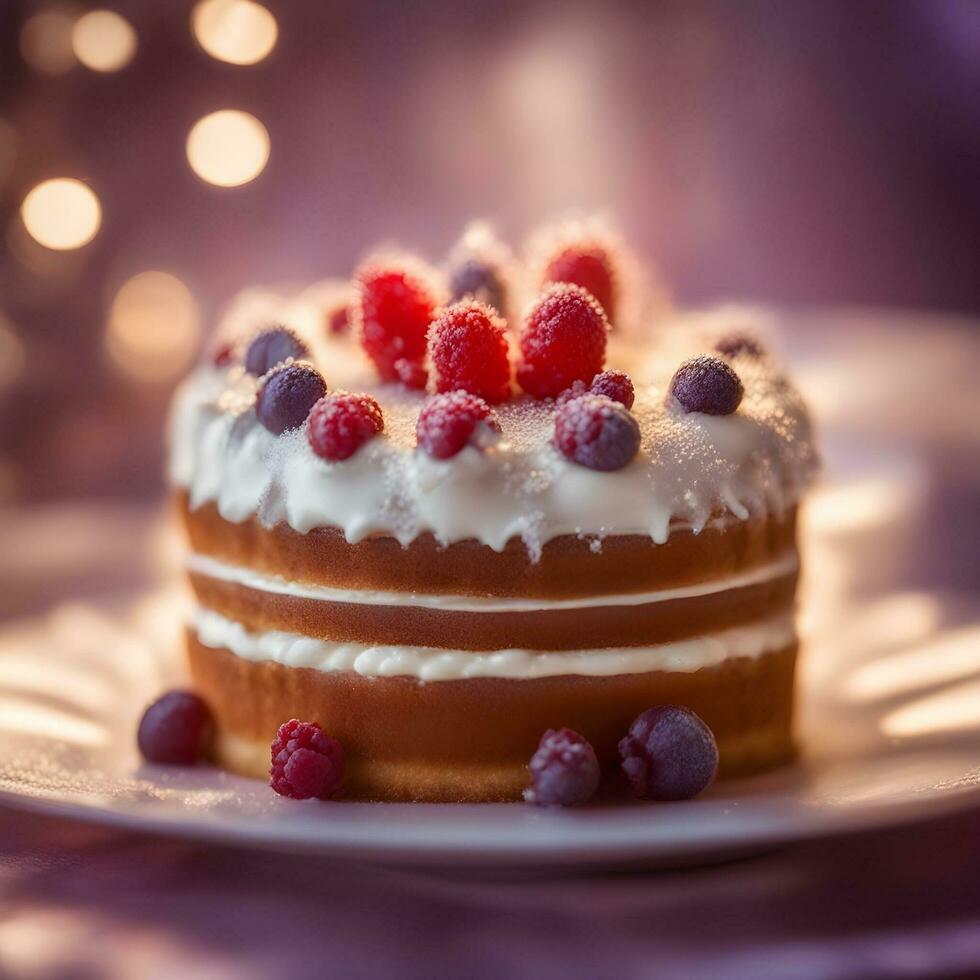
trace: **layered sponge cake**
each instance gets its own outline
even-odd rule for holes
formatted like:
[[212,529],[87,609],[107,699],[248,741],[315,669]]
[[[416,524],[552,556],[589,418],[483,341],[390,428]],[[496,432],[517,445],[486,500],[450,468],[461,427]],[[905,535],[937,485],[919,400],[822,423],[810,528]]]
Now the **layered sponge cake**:
[[[500,316],[502,275],[489,259],[469,255],[466,291],[447,306],[454,280],[390,258],[361,269],[352,286],[324,284],[297,296],[254,292],[242,297],[221,328],[224,345],[181,386],[173,412],[171,475],[188,544],[187,568],[198,605],[187,631],[192,680],[216,717],[218,762],[240,774],[267,776],[270,744],[280,724],[292,718],[316,721],[346,750],[345,798],[374,800],[483,801],[519,799],[528,781],[528,762],[545,730],[569,727],[588,739],[605,771],[616,768],[618,743],[637,714],[655,705],[681,705],[694,711],[715,734],[722,777],[753,773],[790,759],[796,638],[793,611],[798,568],[796,506],[813,470],[814,452],[806,408],[774,359],[727,314],[612,325],[593,295],[577,285],[534,284],[527,314],[514,323]],[[574,255],[561,266],[574,283]]]

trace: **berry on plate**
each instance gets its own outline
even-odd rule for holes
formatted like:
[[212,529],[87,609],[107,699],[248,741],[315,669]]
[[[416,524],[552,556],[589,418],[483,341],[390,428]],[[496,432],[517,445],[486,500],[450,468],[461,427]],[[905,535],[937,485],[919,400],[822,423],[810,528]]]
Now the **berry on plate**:
[[734,413],[741,402],[744,391],[740,378],[728,363],[720,358],[709,355],[700,355],[684,362],[675,373],[670,384],[670,393],[686,412],[699,412],[712,415],[726,415]]
[[530,775],[530,785],[524,792],[524,801],[537,805],[570,806],[586,802],[593,797],[600,783],[600,767],[593,747],[583,736],[568,728],[546,731],[529,763]]
[[332,462],[345,460],[355,453],[361,446],[383,430],[384,426],[382,411],[376,400],[367,394],[354,394],[342,392],[325,395],[312,406],[307,423],[307,433],[310,446],[319,457]]
[[716,741],[709,727],[693,712],[683,707],[667,705],[651,708],[639,715],[632,724],[627,735],[618,743],[622,769],[628,779],[631,791],[636,798],[663,801],[687,800],[696,796],[709,786],[716,776],[719,756]]
[[336,793],[342,781],[345,767],[345,756],[342,744],[325,734],[319,724],[292,719],[280,726],[271,747],[270,784],[273,790],[280,795],[296,799],[328,799]]
[[432,368],[431,377],[434,389],[439,393],[464,390],[481,397],[491,404],[505,400],[510,392],[510,369],[504,321],[489,307],[476,300],[467,300],[445,308],[431,325],[428,336],[428,353]]
[[587,393],[571,399],[559,406],[555,416],[555,445],[567,459],[590,469],[602,471],[613,471],[623,468],[633,460],[640,446],[640,429],[636,418],[621,404],[603,396]]
[[265,378],[257,394],[256,413],[259,420],[265,428],[277,435],[302,426],[315,403],[327,393],[327,386],[319,372],[308,364],[293,363],[277,369]]
[[278,364],[290,358],[299,359],[308,357],[310,352],[307,346],[294,332],[283,326],[278,326],[267,329],[256,336],[248,346],[245,356],[245,369],[252,375],[261,377]]
[[616,281],[612,256],[604,246],[596,242],[583,241],[563,247],[549,258],[546,264],[543,278],[545,283],[572,283],[585,289],[597,300],[611,321],[616,316]]
[[205,702],[193,692],[184,690],[171,690],[157,699],[148,707],[143,715],[138,728],[137,743],[142,756],[149,762],[166,764],[189,765],[204,758],[210,746],[214,729],[212,716]]
[[523,389],[536,398],[555,398],[576,381],[588,381],[603,369],[609,325],[603,310],[592,296],[578,285],[555,284],[546,291],[529,311],[520,339],[521,360],[517,369],[517,379]]
[[490,406],[481,398],[464,390],[450,393],[438,394],[429,399],[421,410],[416,427],[417,445],[435,459],[447,459],[457,455],[466,445],[474,445],[480,448],[492,441],[501,430]]
[[438,299],[424,271],[407,262],[365,265],[355,273],[358,295],[356,314],[360,327],[360,342],[384,381],[404,380],[395,367],[399,360],[422,364],[425,356],[428,329],[438,305]]

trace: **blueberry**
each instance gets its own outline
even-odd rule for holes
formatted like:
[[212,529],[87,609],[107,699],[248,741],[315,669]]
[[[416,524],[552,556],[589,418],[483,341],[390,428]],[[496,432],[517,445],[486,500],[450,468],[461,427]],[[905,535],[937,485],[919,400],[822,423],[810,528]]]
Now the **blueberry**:
[[204,757],[209,747],[213,733],[213,720],[208,707],[199,696],[187,690],[171,690],[160,697],[147,708],[140,722],[137,737],[139,750],[147,761],[165,764],[189,765]]
[[302,426],[315,403],[327,393],[327,386],[321,375],[308,364],[294,363],[277,370],[268,376],[258,393],[256,404],[256,414],[263,426],[276,435]]
[[245,368],[252,375],[261,376],[288,358],[300,359],[309,356],[309,350],[305,343],[292,331],[285,327],[278,326],[267,329],[252,340],[247,349],[245,357]]
[[758,358],[764,354],[764,347],[758,339],[750,333],[738,330],[721,337],[714,345],[715,351],[729,358],[742,354]]
[[744,391],[741,381],[736,373],[725,361],[710,355],[701,355],[684,362],[678,369],[670,384],[670,392],[686,412],[699,412],[712,415],[726,415],[734,413],[741,402]]
[[492,307],[498,312],[502,312],[504,304],[504,288],[497,270],[491,265],[479,259],[472,258],[467,260],[453,270],[450,281],[451,302],[455,303],[466,297],[472,297]]
[[630,463],[638,451],[641,437],[638,421],[622,404],[606,397],[589,393],[568,400],[559,405],[555,418],[555,445],[564,456],[573,462],[593,470],[610,471],[621,469]]
[[538,805],[550,805],[569,806],[586,802],[595,794],[600,782],[600,768],[594,749],[584,737],[568,728],[545,732],[529,764],[531,784],[524,794],[525,801]]
[[719,759],[716,741],[709,727],[693,712],[683,707],[666,705],[650,708],[635,719],[627,735],[618,743],[622,769],[628,779],[633,795],[641,799],[668,801],[691,799],[703,791],[715,778]]

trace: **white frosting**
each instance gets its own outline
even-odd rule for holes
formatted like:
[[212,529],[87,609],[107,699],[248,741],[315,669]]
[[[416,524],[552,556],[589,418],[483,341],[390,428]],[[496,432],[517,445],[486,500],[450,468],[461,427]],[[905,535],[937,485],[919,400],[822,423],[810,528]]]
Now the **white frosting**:
[[287,632],[273,631],[251,634],[242,625],[208,610],[198,609],[191,620],[199,641],[209,648],[225,648],[241,658],[257,662],[266,661],[323,671],[351,671],[370,677],[412,676],[422,681],[437,681],[482,678],[527,679],[571,675],[598,677],[654,671],[691,672],[736,658],[752,658],[784,648],[796,640],[792,612],[783,612],[771,618],[721,632],[653,646],[548,652],[513,649],[485,652],[460,651],[403,645],[385,646],[329,642]]
[[467,612],[491,612],[576,609],[592,607],[633,606],[708,595],[749,586],[776,579],[794,572],[799,565],[795,554],[791,554],[773,563],[736,575],[688,586],[653,591],[558,599],[425,594],[404,591],[352,590],[294,582],[279,576],[265,575],[246,567],[229,565],[204,555],[192,554],[187,557],[187,570],[213,578],[265,592],[320,601],[398,607],[417,607]]
[[611,342],[607,366],[628,369],[638,392],[633,410],[643,432],[640,453],[625,469],[610,473],[592,471],[565,460],[551,445],[553,406],[522,397],[496,408],[504,434],[496,445],[483,451],[469,447],[449,461],[435,461],[415,448],[414,427],[424,396],[395,385],[378,385],[359,349],[349,340],[324,337],[317,292],[296,298],[251,293],[231,313],[226,330],[249,329],[277,315],[300,329],[317,324],[317,335],[308,335],[317,364],[331,389],[370,391],[382,405],[386,431],[344,462],[329,464],[312,453],[302,429],[276,437],[254,418],[254,379],[202,366],[185,382],[177,394],[172,419],[170,480],[189,491],[191,508],[214,502],[224,520],[241,522],[256,514],[269,527],[283,521],[301,533],[323,526],[339,527],[352,544],[372,534],[392,535],[404,545],[426,531],[445,544],[471,538],[500,551],[512,537],[522,538],[534,560],[547,540],[567,533],[591,537],[599,548],[609,534],[644,534],[663,544],[672,525],[687,524],[697,532],[714,516],[780,512],[795,501],[812,474],[815,456],[807,413],[798,395],[771,361],[737,357],[734,364],[745,385],[744,401],[735,415],[719,417],[683,412],[664,401],[669,378],[684,357],[707,348],[703,323],[681,324],[639,348]]

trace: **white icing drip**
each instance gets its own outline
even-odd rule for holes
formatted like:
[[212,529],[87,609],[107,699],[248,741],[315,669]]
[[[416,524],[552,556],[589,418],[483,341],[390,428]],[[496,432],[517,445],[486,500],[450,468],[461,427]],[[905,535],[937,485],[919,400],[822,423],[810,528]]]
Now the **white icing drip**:
[[[747,393],[737,414],[723,418],[685,412],[664,402],[668,379],[684,355],[705,349],[704,335],[682,327],[663,334],[669,340],[629,348],[612,341],[608,363],[629,370],[638,389],[634,410],[642,430],[641,451],[628,467],[613,473],[594,472],[566,461],[551,445],[553,407],[523,397],[497,407],[503,433],[498,443],[484,451],[469,447],[449,461],[437,461],[414,449],[414,426],[424,396],[395,385],[377,385],[360,352],[350,340],[307,336],[330,389],[371,391],[383,406],[386,431],[343,463],[329,464],[315,456],[301,431],[274,436],[257,423],[251,405],[254,381],[204,367],[195,372],[178,391],[172,418],[171,482],[188,490],[192,508],[213,501],[224,519],[237,523],[257,514],[268,526],[283,521],[301,533],[323,526],[339,527],[351,544],[373,534],[391,535],[405,545],[427,530],[445,544],[472,538],[500,552],[511,538],[522,538],[534,560],[547,540],[565,534],[594,535],[597,542],[611,534],[644,534],[663,544],[673,523],[688,523],[697,533],[712,517],[729,512],[742,520],[755,513],[780,512],[796,501],[815,467],[809,421],[801,399],[769,360],[735,359]],[[301,330],[308,324],[321,324],[315,291],[290,299],[254,293],[229,316],[230,329],[274,319],[276,311]]]
[[353,590],[293,582],[279,576],[265,575],[246,567],[228,565],[204,555],[191,554],[186,562],[188,570],[213,578],[265,592],[320,601],[398,607],[419,607],[465,612],[492,612],[575,609],[579,608],[642,605],[678,599],[698,597],[741,588],[772,580],[794,572],[799,565],[794,553],[777,561],[741,574],[694,585],[654,591],[558,599],[471,596],[447,594],[438,595],[399,591]]
[[528,679],[572,675],[600,677],[654,671],[691,672],[737,658],[752,658],[784,648],[796,640],[792,613],[783,613],[766,620],[712,634],[648,647],[545,652],[514,649],[485,652],[462,651],[410,646],[375,646],[350,643],[338,644],[286,632],[274,631],[252,634],[240,624],[208,610],[198,609],[191,620],[199,641],[209,648],[225,648],[241,658],[256,662],[267,661],[328,672],[353,671],[363,676],[380,677],[409,676],[424,682],[481,678]]

